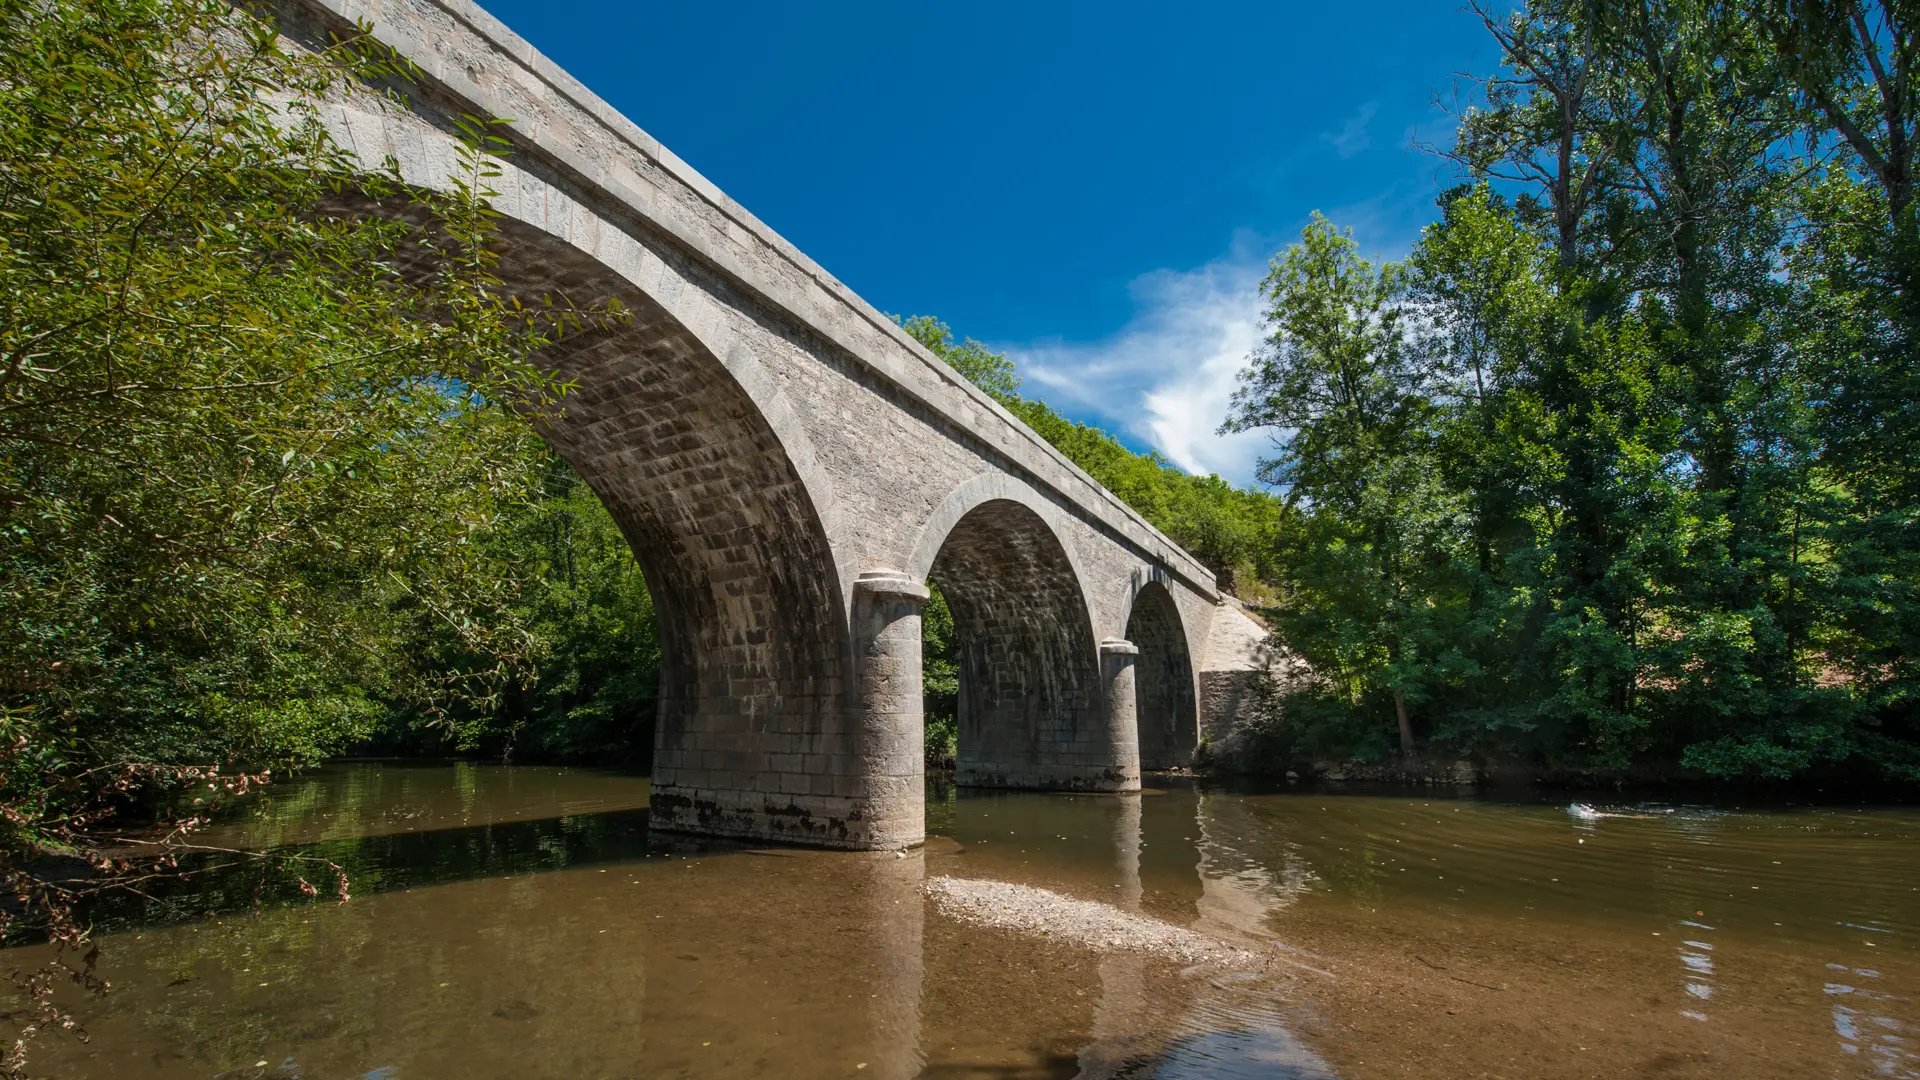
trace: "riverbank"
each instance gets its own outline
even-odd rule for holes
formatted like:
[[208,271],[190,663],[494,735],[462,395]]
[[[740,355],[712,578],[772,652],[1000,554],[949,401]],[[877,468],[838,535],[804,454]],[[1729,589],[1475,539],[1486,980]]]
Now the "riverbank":
[[1920,802],[1920,783],[1911,783],[1866,770],[1826,770],[1786,779],[1713,777],[1669,762],[1616,771],[1581,770],[1511,760],[1458,757],[1423,758],[1409,765],[1398,760],[1320,759],[1277,764],[1221,755],[1190,771],[1154,775],[1198,779],[1242,790],[1285,790],[1302,786],[1360,790],[1432,790],[1480,791],[1507,797],[1523,796],[1529,792],[1570,798],[1698,800],[1744,799],[1771,802],[1908,805]]

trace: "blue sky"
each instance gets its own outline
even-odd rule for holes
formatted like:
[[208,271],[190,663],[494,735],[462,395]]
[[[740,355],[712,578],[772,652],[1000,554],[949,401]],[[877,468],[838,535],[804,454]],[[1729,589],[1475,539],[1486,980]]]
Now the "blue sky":
[[1476,19],[1452,0],[1420,4],[861,3],[589,3],[584,0],[482,0],[497,16],[883,311],[933,315],[1013,356],[1031,394],[1190,469],[1248,482],[1263,436],[1216,437],[1233,376],[1258,336],[1257,284],[1269,259],[1317,209],[1354,230],[1366,252],[1398,258],[1433,216],[1433,198],[1451,174],[1414,142],[1447,142],[1452,125],[1433,99],[1452,95],[1456,71],[1486,72],[1498,57]]

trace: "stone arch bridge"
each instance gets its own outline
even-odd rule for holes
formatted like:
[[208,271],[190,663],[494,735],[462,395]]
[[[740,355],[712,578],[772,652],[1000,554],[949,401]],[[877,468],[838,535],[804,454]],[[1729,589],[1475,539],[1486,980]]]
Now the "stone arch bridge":
[[1220,596],[1213,574],[851,291],[481,9],[466,0],[282,0],[277,14],[290,41],[317,43],[362,21],[422,73],[397,96],[368,93],[329,104],[326,120],[344,146],[371,164],[392,158],[408,182],[431,187],[458,173],[456,118],[489,115],[514,121],[496,206],[503,215],[502,279],[530,293],[561,291],[581,302],[616,298],[634,313],[630,325],[570,339],[545,359],[577,386],[543,434],[600,495],[628,537],[657,601],[665,656],[656,739],[652,821],[659,828],[853,848],[905,847],[924,838],[920,608],[934,582],[949,600],[961,647],[959,778],[961,784],[1098,791],[1138,790],[1142,770],[1187,764],[1197,747],[1202,662],[1217,622],[1246,619]]

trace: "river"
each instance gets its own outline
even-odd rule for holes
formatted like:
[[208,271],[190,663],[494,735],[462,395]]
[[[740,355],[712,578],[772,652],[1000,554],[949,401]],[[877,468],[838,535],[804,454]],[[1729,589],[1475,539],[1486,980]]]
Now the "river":
[[[929,844],[904,856],[709,846],[648,836],[644,778],[548,766],[340,763],[276,786],[202,839],[234,848],[272,847],[336,860],[349,870],[353,899],[305,899],[277,877],[262,889],[251,867],[205,871],[158,906],[102,911],[104,966],[115,992],[78,1010],[91,1042],[51,1037],[36,1047],[34,1066],[49,1076],[419,1080],[447,1077],[1277,1078],[1920,1077],[1920,812],[1898,808],[1684,806],[1311,791],[1243,794],[1166,780],[1139,797],[929,791]],[[1196,964],[979,924],[929,900],[924,883],[942,877],[1018,883],[1176,925],[1247,951],[1240,962]]]

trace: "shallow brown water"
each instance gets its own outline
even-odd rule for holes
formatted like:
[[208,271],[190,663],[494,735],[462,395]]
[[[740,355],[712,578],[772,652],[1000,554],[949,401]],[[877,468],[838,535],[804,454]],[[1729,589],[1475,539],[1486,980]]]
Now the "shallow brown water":
[[[93,1042],[48,1041],[36,1057],[44,1074],[83,1077],[433,1078],[438,1077],[1412,1077],[1920,1077],[1920,813],[1911,810],[1719,809],[1548,805],[1326,793],[1226,794],[1175,784],[1139,797],[933,794],[928,848],[903,857],[774,850],[706,851],[647,840],[645,780],[583,770],[365,763],[337,766],[283,785],[212,839],[224,845],[288,845],[347,864],[356,890],[351,903],[275,901],[247,915],[255,877],[208,872],[167,911],[101,913],[128,928],[104,939],[115,994],[81,1010]],[[918,886],[929,874],[1014,881],[1142,913],[1262,952],[1258,964],[1195,968],[960,923],[926,902]]]

